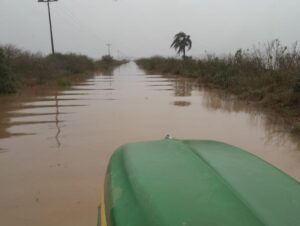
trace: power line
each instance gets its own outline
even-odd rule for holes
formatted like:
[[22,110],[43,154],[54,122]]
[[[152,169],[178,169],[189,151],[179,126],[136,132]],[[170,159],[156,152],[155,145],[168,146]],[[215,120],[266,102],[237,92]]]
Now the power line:
[[[73,13],[67,7],[63,2],[61,2],[60,7],[55,8],[62,13],[65,18],[66,19],[71,23],[76,30],[81,33],[88,34],[92,37],[99,42],[100,39],[103,43],[107,43],[107,42],[90,27],[88,26],[84,23]],[[52,32],[51,17],[49,17],[51,34],[51,43],[53,43],[52,47],[52,53],[54,53],[54,45]],[[38,0],[38,2],[45,2],[49,4],[49,2],[59,1],[57,0]],[[110,48],[112,44],[109,43],[110,44],[106,44],[108,47],[108,53],[110,56],[111,52]],[[120,55],[120,53],[125,56],[119,49],[118,51],[118,55]],[[79,30],[81,27],[82,31]],[[50,6],[49,9],[50,11]]]
[[[105,43],[107,43],[107,41],[102,38],[104,37],[102,37],[95,32],[92,28],[81,21],[81,19],[74,14],[71,10],[69,10],[68,6],[65,5],[65,3],[60,4],[62,5],[61,9],[65,12],[63,13],[67,15],[75,22],[76,25],[80,26],[90,33],[95,38],[104,42]],[[120,53],[125,56],[127,54],[122,53],[119,48]],[[115,43],[114,46],[116,46]]]
[[[75,22],[70,18],[66,14],[59,10],[56,10],[56,14],[60,19],[61,20],[67,22],[68,25],[71,25],[67,27],[69,28],[71,32],[72,30],[78,33],[79,34],[83,34],[83,33],[87,34],[87,32],[86,31],[81,28],[83,27],[78,26],[76,22]],[[88,41],[81,36],[81,35],[74,36],[82,40],[81,41],[85,42]],[[98,42],[100,40],[94,36],[92,36],[92,35],[88,37],[90,37],[94,39],[94,40]],[[95,50],[95,48],[90,48],[89,44],[89,50]]]
[[104,43],[108,42],[105,40],[92,29],[90,27],[83,23],[82,22],[75,14],[62,4],[62,8],[61,8],[64,12],[66,14],[73,19],[76,23],[76,24],[80,26],[90,33],[90,34],[94,36],[99,40],[99,39],[103,41]]
[[[82,29],[82,26],[78,26],[78,23],[74,21],[74,19],[64,12],[62,12],[60,8],[57,8],[56,14],[57,12],[61,18],[64,19],[77,30],[80,34],[85,33],[85,34],[87,33],[85,29]],[[95,40],[99,41],[99,38],[92,35],[91,35]]]

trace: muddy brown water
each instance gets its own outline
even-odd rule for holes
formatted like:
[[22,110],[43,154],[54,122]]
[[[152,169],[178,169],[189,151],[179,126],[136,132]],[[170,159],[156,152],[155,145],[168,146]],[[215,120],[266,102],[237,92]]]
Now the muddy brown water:
[[193,80],[181,78],[166,78],[160,75],[147,75],[132,62],[118,68],[110,75],[97,75],[67,90],[52,92],[45,90],[34,95],[26,95],[0,98],[0,225],[11,226],[21,225],[26,226],[96,226],[98,204],[106,166],[110,156],[117,147],[127,142],[162,139],[166,134],[182,139],[210,139],[222,141],[241,147],[271,163],[299,181],[300,177],[300,141],[286,133],[280,120],[264,114],[246,104],[235,100],[230,96],[224,96],[216,91],[202,88]]

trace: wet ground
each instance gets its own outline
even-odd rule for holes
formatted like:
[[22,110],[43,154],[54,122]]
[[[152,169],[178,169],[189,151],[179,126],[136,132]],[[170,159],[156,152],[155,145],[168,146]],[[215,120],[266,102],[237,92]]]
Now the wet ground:
[[92,226],[96,225],[97,213],[102,182],[104,177],[106,165],[111,154],[118,146],[129,142],[162,139],[167,133],[179,139],[210,139],[222,141],[241,147],[271,163],[299,181],[300,177],[300,141],[287,133],[280,119],[264,114],[245,103],[237,101],[232,97],[213,90],[199,87],[196,80],[180,78],[167,78],[160,75],[147,75],[132,62],[118,68],[110,75],[97,75],[66,90],[54,91],[45,90],[14,96],[0,98],[0,215],[0,225],[11,226],[21,225],[26,226]]

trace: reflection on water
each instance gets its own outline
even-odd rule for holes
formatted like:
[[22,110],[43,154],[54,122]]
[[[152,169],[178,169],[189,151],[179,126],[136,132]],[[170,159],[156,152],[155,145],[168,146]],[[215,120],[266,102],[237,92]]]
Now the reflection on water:
[[187,101],[174,101],[173,103],[175,106],[186,107],[191,105],[191,102]]
[[8,151],[7,150],[0,148],[0,153],[4,153]]
[[287,119],[271,113],[265,114],[264,110],[248,102],[237,100],[234,96],[227,93],[223,91],[205,88],[200,88],[203,97],[203,103],[205,107],[209,110],[214,111],[221,111],[225,113],[236,113],[247,112],[250,123],[255,126],[262,126],[266,132],[265,143],[275,143],[278,145],[283,146],[291,141],[292,139],[300,153],[300,146],[299,137],[288,133],[290,130],[292,125]]
[[[91,93],[82,93],[77,91],[84,91],[97,90],[95,89],[81,89],[77,87],[95,85],[95,83],[84,82],[86,83],[80,83],[68,90],[61,91],[41,90],[36,91],[39,94],[31,93],[23,95],[1,97],[0,100],[2,107],[0,111],[0,139],[18,136],[31,135],[35,135],[37,132],[30,132],[29,128],[25,128],[24,131],[19,130],[18,128],[24,128],[20,126],[30,125],[30,126],[38,124],[55,124],[56,130],[54,137],[57,143],[57,146],[60,147],[59,135],[61,134],[61,125],[59,125],[65,121],[60,119],[60,116],[72,113],[66,111],[62,111],[62,109],[71,108],[71,109],[88,106],[86,103],[92,98],[82,98],[82,96],[86,96]],[[18,132],[11,132],[11,130],[18,130]],[[79,102],[85,103],[81,105]]]
[[57,143],[57,145],[58,149],[61,145],[60,141],[59,136],[61,132],[59,117],[60,112],[59,109],[59,104],[58,95],[56,92],[55,97],[55,103],[56,107],[54,108],[56,108],[55,117],[55,122],[57,130],[57,132],[55,136],[55,139]]
[[175,96],[190,96],[192,95],[193,81],[189,79],[183,78],[177,78],[179,79],[175,80],[174,84]]
[[50,90],[44,89],[18,96],[0,97],[0,179],[1,183],[0,204],[0,225],[29,225],[33,226],[74,225],[95,225],[99,195],[107,163],[112,151],[122,144],[136,141],[162,139],[167,134],[183,139],[212,139],[227,142],[245,149],[273,164],[300,181],[300,141],[286,133],[288,125],[283,119],[265,114],[253,105],[238,101],[232,95],[199,86],[198,81],[193,79],[164,77],[160,75],[146,75],[133,63],[129,63],[110,73],[103,75],[99,74],[66,90]]

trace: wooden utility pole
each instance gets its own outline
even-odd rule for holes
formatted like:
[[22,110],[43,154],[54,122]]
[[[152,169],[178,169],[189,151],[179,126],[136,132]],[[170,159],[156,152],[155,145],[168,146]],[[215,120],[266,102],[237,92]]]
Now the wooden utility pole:
[[51,44],[52,54],[56,53],[55,52],[54,45],[53,35],[52,26],[51,15],[50,6],[50,2],[56,2],[59,0],[38,0],[38,2],[47,3],[48,9],[49,24],[50,30],[50,34]]
[[111,44],[106,44],[108,48],[108,56],[110,56],[110,50]]

